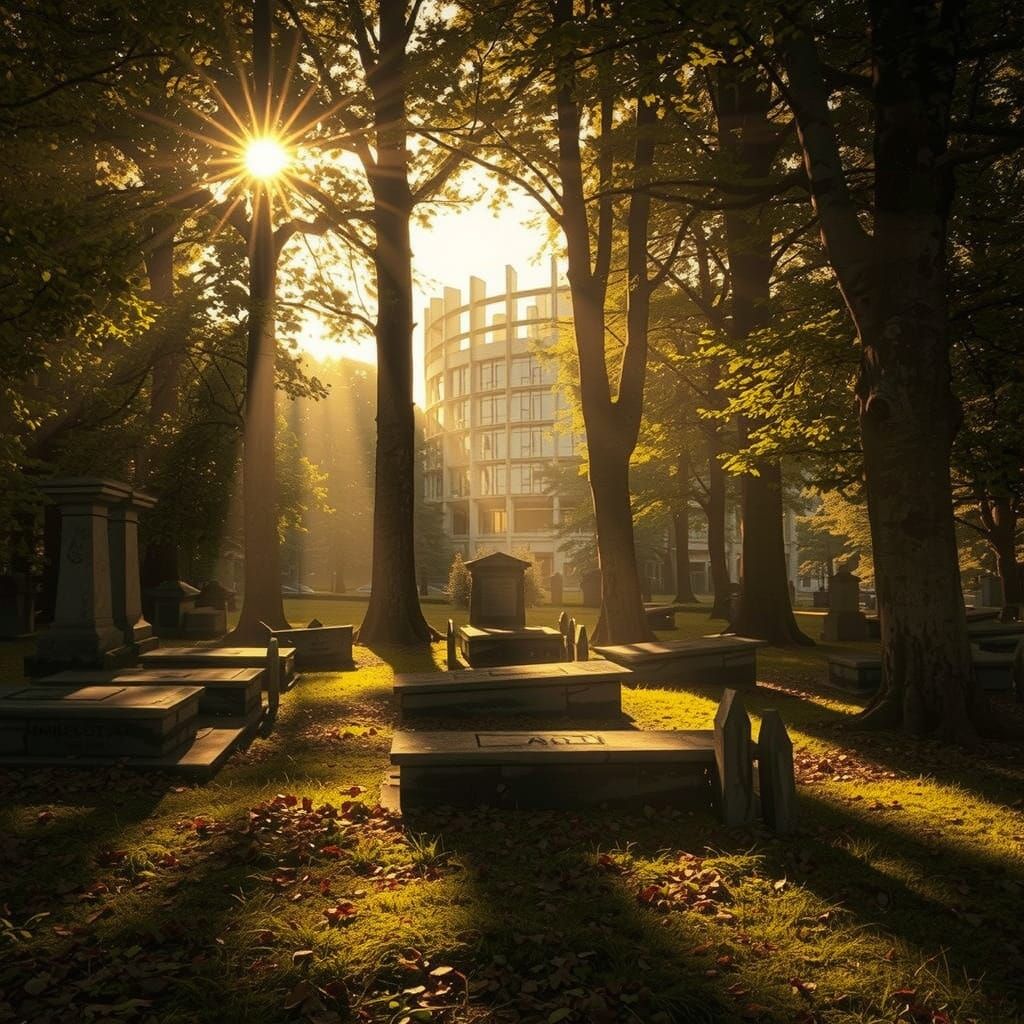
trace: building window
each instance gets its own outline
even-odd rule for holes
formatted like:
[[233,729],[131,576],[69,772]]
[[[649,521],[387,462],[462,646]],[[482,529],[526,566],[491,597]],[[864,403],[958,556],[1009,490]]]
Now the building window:
[[542,533],[551,531],[554,525],[553,518],[553,508],[550,502],[543,504],[536,504],[532,503],[525,505],[516,504],[514,511],[514,532],[519,533]]
[[469,530],[469,520],[468,507],[465,503],[451,505],[451,528],[453,536],[464,536],[468,534]]
[[480,466],[480,494],[484,496],[501,495],[506,494],[507,484],[506,466],[502,464]]
[[510,492],[514,494],[542,494],[545,490],[544,471],[546,467],[542,464],[514,464],[511,468],[512,472]]
[[485,460],[504,460],[507,456],[507,434],[505,429],[493,430],[483,431],[478,434],[478,442],[479,458]]
[[479,364],[479,390],[486,391],[505,388],[506,379],[506,363],[504,359],[486,361]]
[[481,534],[498,534],[507,532],[507,511],[503,508],[480,508],[479,513],[479,529]]
[[533,356],[517,356],[512,359],[512,385],[519,386],[544,383],[544,375],[541,366]]
[[469,389],[469,365],[455,368],[450,373],[450,397],[455,398],[462,396],[468,393]]
[[444,379],[443,374],[436,374],[428,379],[427,386],[427,404],[432,405],[444,399]]
[[423,448],[424,458],[424,467],[428,470],[438,470],[442,468],[443,463],[440,439],[435,439],[426,443]]
[[554,411],[554,394],[550,391],[528,391],[512,395],[512,411],[511,420],[518,421],[553,420]]
[[470,493],[470,476],[468,468],[449,469],[450,495],[457,497],[468,497]]
[[536,426],[513,428],[511,432],[511,450],[513,458],[543,458],[552,456],[554,452],[554,439],[547,428]]
[[428,499],[440,499],[442,496],[442,481],[443,479],[441,471],[431,471],[424,474],[424,497]]
[[484,425],[504,423],[506,419],[506,399],[503,394],[479,398],[479,424]]
[[469,419],[470,415],[470,400],[467,398],[456,402],[451,403],[449,408],[451,429],[467,429],[470,425]]

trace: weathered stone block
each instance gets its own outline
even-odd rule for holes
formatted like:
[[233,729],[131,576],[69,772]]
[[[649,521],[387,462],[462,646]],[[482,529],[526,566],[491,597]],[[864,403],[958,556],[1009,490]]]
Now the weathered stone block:
[[353,625],[336,625],[272,631],[281,645],[294,648],[296,670],[301,671],[343,669],[353,667]]
[[797,809],[792,744],[779,712],[773,709],[763,711],[757,742],[758,764],[758,785],[762,816],[767,827],[778,834],[785,834],[793,831],[797,823]]
[[736,690],[726,687],[714,720],[714,749],[716,768],[716,788],[722,821],[728,826],[747,825],[754,817],[754,793],[751,754],[751,725],[741,698]]

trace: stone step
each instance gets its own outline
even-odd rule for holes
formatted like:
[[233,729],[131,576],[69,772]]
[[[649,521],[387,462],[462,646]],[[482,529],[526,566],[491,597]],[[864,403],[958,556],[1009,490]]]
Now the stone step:
[[766,645],[764,641],[738,636],[709,636],[691,640],[658,641],[621,645],[599,645],[593,650],[611,661],[630,668],[638,681],[689,685],[756,686],[756,650]]
[[565,662],[397,675],[394,690],[403,714],[438,711],[457,712],[578,714],[584,716],[615,716],[621,714],[620,682],[633,674],[629,670],[603,660],[585,662]]
[[0,766],[16,768],[90,768],[116,766],[168,772],[196,780],[207,779],[221,767],[235,749],[244,744],[250,730],[233,724],[225,726],[207,725],[198,727],[192,740],[178,751],[159,756],[130,756],[59,754],[30,756],[0,754]]
[[195,739],[201,689],[193,686],[73,686],[35,685],[5,688],[0,694],[0,756],[55,757],[78,756],[155,758],[178,754]]
[[168,666],[151,669],[115,671],[111,672],[81,670],[64,672],[39,680],[41,684],[72,685],[98,684],[124,686],[177,685],[197,686],[202,688],[199,705],[199,715],[215,717],[230,716],[248,720],[261,711],[261,692],[265,668],[179,668]]
[[577,730],[541,731],[493,732],[395,732],[390,759],[395,769],[386,781],[383,799],[405,811],[441,805],[534,808],[567,808],[598,805],[640,805],[644,802],[707,807],[712,799],[711,783],[715,767],[714,735],[713,731],[645,732],[626,730],[598,731]]
[[[141,662],[144,669],[189,668],[265,668],[267,664],[267,651],[263,647],[174,647],[158,649],[142,656]],[[279,650],[280,676],[282,688],[286,688],[295,677],[295,648],[281,646]],[[262,683],[266,687],[266,675]]]

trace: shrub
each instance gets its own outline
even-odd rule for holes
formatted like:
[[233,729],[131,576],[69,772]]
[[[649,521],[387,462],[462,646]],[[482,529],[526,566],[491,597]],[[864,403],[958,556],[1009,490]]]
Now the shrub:
[[456,552],[452,561],[450,568],[445,592],[450,603],[462,607],[469,607],[471,584],[471,575],[460,552]]

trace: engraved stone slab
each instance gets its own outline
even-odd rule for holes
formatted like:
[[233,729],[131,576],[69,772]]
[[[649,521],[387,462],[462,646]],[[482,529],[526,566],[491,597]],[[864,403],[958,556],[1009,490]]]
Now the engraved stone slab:
[[556,662],[562,659],[564,651],[564,641],[560,631],[547,627],[525,627],[521,629],[480,628],[471,625],[458,628],[458,637],[460,652],[464,661],[474,668]]
[[156,669],[112,671],[91,670],[67,671],[40,680],[40,684],[57,685],[70,685],[103,684],[124,686],[184,685],[202,687],[198,711],[202,715],[248,717],[260,708],[264,669],[251,668],[196,669],[164,667]]
[[[180,647],[176,648],[163,648],[144,654],[140,659],[144,668],[165,668],[170,666],[189,668],[213,668],[234,667],[261,668],[266,667],[267,649],[260,647]],[[281,646],[278,653],[282,683],[287,684],[295,675],[295,648]]]
[[353,642],[353,625],[337,625],[273,631],[272,635],[278,639],[281,645],[295,649],[295,664],[298,671],[326,670],[351,668],[353,664],[352,646]]
[[586,663],[558,663],[396,675],[395,690],[402,713],[427,712],[443,708],[447,711],[485,711],[489,713],[577,713],[585,715],[615,716],[621,713],[620,681],[631,674],[629,670],[604,661]]
[[38,686],[9,689],[0,695],[0,755],[48,756],[69,754],[154,757],[167,755],[181,748],[194,737],[201,689],[188,686]]
[[693,640],[658,641],[623,645],[599,645],[592,649],[611,661],[630,667],[639,681],[685,684],[717,684],[733,686],[756,686],[756,650],[766,645],[764,641],[739,636],[712,636]]

